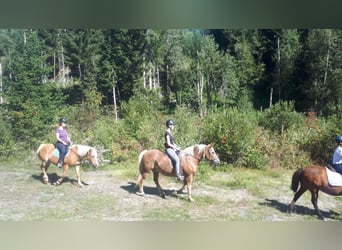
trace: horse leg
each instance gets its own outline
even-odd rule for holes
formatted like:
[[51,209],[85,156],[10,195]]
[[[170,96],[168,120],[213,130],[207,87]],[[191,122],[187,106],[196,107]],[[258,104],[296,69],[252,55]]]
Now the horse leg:
[[82,187],[83,185],[81,181],[80,174],[80,165],[76,165],[75,167],[77,180],[77,183],[79,187]]
[[43,184],[48,184],[49,180],[48,178],[47,171],[48,168],[50,163],[48,162],[46,162],[42,161],[40,168],[41,168],[42,174],[42,180]]
[[146,177],[146,174],[139,174],[139,175],[136,186],[134,187],[138,186],[139,190],[135,193],[138,195],[144,196],[145,194],[143,190],[143,182]]
[[319,208],[318,207],[318,194],[319,190],[317,189],[312,189],[314,190],[310,190],[311,194],[311,201],[314,207],[317,214],[322,220],[326,221],[326,220],[323,216]]
[[195,200],[192,197],[192,187],[193,175],[190,175],[186,177],[187,187],[188,195],[188,199],[191,203],[192,202]]
[[63,168],[63,173],[61,177],[53,184],[57,186],[60,185],[61,185],[64,179],[67,175],[68,170],[69,166],[68,165],[64,165]]
[[165,193],[162,189],[159,183],[159,172],[155,171],[153,171],[153,179],[156,185],[158,190],[161,197],[165,199],[166,195]]
[[186,180],[184,180],[183,185],[178,191],[177,189],[177,194],[184,194],[184,190],[185,186],[187,186]]
[[301,186],[299,190],[295,193],[294,197],[290,204],[290,213],[292,213],[295,205],[295,203],[300,197],[307,189],[306,187]]

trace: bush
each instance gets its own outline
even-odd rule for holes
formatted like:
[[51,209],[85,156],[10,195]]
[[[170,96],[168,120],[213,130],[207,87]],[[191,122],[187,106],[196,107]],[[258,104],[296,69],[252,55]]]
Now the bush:
[[263,112],[261,114],[259,118],[259,125],[274,132],[276,132],[280,134],[284,131],[293,127],[297,127],[302,125],[303,120],[301,115],[294,110],[294,102],[281,102],[274,104],[271,108],[267,109]]
[[[165,129],[165,121],[168,119],[173,119],[175,122],[175,129],[173,133],[175,138],[176,144],[184,148],[197,144],[204,143],[202,138],[201,127],[201,121],[197,114],[190,109],[185,106],[177,106],[173,115],[169,115],[164,119],[163,124],[163,128],[162,133]],[[164,143],[164,136],[162,140]]]
[[0,142],[1,140],[0,147],[0,159],[7,159],[9,156],[18,154],[17,153],[15,149],[15,141],[11,131],[11,127],[9,122],[6,122],[8,119],[5,115],[1,108],[0,113],[1,118],[0,121],[0,132],[1,130],[0,137]]
[[333,153],[336,146],[335,139],[337,135],[341,135],[342,133],[340,129],[340,119],[334,116],[326,120],[324,119],[319,119],[318,121],[319,129],[319,133],[308,133],[306,137],[301,146],[301,150],[304,151],[309,152],[311,158],[315,163],[324,165],[328,163],[331,164]]
[[255,132],[258,127],[257,125],[256,112],[241,112],[236,109],[228,109],[222,112],[209,115],[204,119],[203,131],[205,140],[214,143],[215,150],[218,153],[221,160],[238,166],[242,166],[260,169],[265,168],[267,160],[262,153],[255,148],[256,144],[257,135]]

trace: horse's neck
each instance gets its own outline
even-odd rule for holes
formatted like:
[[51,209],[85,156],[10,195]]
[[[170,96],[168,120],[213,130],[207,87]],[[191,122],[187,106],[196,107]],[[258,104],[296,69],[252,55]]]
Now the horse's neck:
[[203,144],[199,144],[197,145],[198,149],[198,155],[195,155],[194,150],[196,145],[191,146],[184,149],[183,152],[184,155],[190,155],[194,157],[199,160],[202,160],[204,158],[205,154],[205,146],[207,146]]
[[77,154],[81,157],[85,157],[87,154],[90,148],[89,146],[82,145],[78,145],[79,144],[75,145],[72,145],[77,147]]

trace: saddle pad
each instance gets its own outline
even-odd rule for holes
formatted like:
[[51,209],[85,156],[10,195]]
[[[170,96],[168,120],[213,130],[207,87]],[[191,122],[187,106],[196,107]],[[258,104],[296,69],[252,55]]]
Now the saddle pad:
[[331,171],[330,169],[326,167],[327,177],[328,175],[328,181],[331,186],[342,186],[342,175],[336,172]]
[[[57,158],[59,158],[59,154],[60,154],[58,149],[56,148],[55,148],[52,155]],[[69,155],[70,149],[70,147],[66,155],[64,156],[67,157],[68,153]]]

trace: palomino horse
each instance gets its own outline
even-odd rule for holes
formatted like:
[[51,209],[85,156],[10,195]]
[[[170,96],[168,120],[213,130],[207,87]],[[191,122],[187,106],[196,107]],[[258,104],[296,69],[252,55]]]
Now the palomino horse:
[[[335,196],[342,195],[342,186],[333,186],[329,185],[326,171],[325,167],[316,165],[311,165],[306,167],[298,169],[294,173],[292,177],[291,188],[295,194],[290,204],[290,212],[292,212],[296,202],[305,191],[309,190],[311,193],[311,201],[314,207],[316,212],[321,219],[326,220],[323,216],[318,207],[317,202],[319,190],[327,194]],[[300,182],[300,190],[297,191]]]
[[[83,159],[85,158],[91,163],[94,168],[98,168],[97,151],[92,147],[84,145],[75,144],[70,147],[70,150],[64,159],[63,168],[64,169],[63,174],[53,185],[60,185],[65,177],[67,176],[68,168],[71,166],[75,166],[78,186],[83,186],[83,185],[80,179],[80,166]],[[46,184],[49,182],[47,172],[48,168],[51,162],[56,165],[58,161],[58,156],[53,152],[58,149],[56,149],[54,144],[41,144],[37,150],[37,154],[39,158],[42,162],[40,167],[41,167],[43,178],[43,183]]]
[[[139,186],[139,191],[135,193],[139,195],[144,195],[143,186],[143,181],[152,170],[153,173],[153,179],[156,185],[158,190],[161,197],[165,198],[165,193],[162,189],[159,183],[158,179],[160,174],[167,176],[176,176],[170,159],[165,153],[161,151],[156,149],[150,150],[145,150],[140,153],[139,158],[139,171],[140,173],[137,182],[137,186]],[[210,161],[216,165],[219,164],[219,159],[215,152],[212,144],[207,145],[199,144],[187,148],[182,151],[179,156],[180,158],[180,167],[184,175],[184,180],[182,188],[177,191],[177,193],[182,193],[185,186],[187,186],[188,196],[189,201],[193,201],[191,193],[191,189],[194,176],[202,159],[206,159]]]

